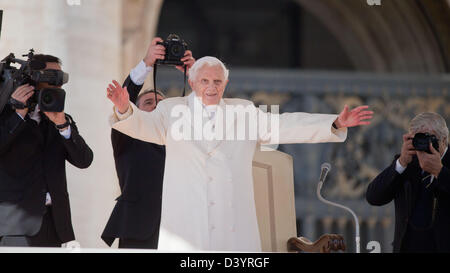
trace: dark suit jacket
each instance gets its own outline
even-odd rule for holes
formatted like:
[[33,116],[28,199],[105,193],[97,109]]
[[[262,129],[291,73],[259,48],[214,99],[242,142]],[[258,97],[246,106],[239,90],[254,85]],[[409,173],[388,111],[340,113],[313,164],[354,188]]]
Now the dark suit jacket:
[[[394,200],[395,204],[395,230],[393,246],[395,252],[400,252],[403,241],[417,196],[422,172],[416,155],[413,160],[402,174],[398,174],[395,168],[398,154],[392,164],[381,173],[369,184],[366,195],[367,200],[371,205],[382,206]],[[439,252],[450,252],[450,148],[442,160],[443,168],[438,178],[434,180],[430,187],[436,197],[438,202],[434,227],[435,240]]]
[[45,202],[46,192],[50,193],[52,200],[52,208],[56,230],[62,243],[75,239],[71,221],[71,217],[66,178],[65,161],[69,161],[73,165],[79,168],[87,168],[93,160],[93,154],[91,150],[79,134],[75,122],[71,126],[71,137],[66,140],[44,114],[39,125],[27,116],[24,120],[15,113],[10,107],[6,107],[0,115],[0,236],[17,235],[32,236],[39,231],[45,210]]
[[[160,145],[141,141],[130,137],[113,129],[111,135],[116,169],[122,194],[117,198],[117,202],[102,235],[102,239],[110,246],[116,238],[139,240],[151,240],[154,248],[157,248],[157,241],[158,237],[161,213],[161,204],[162,188],[165,160],[165,147]],[[128,76],[124,84],[130,95],[130,101],[135,101],[142,86],[135,85]]]

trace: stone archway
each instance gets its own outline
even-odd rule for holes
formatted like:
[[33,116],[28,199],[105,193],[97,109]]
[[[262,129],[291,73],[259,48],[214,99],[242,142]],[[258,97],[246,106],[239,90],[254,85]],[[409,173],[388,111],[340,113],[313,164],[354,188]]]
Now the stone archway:
[[[429,74],[450,72],[450,26],[447,19],[450,13],[450,1],[427,1],[419,0],[381,1],[381,6],[369,6],[365,0],[349,0],[345,1],[333,0],[294,0],[305,10],[310,13],[316,18],[332,33],[351,60],[354,67],[359,71],[381,72],[420,73]],[[130,70],[143,56],[151,38],[155,35],[160,17],[160,13],[164,0],[123,0],[122,5],[122,77],[126,76]]]
[[444,73],[449,71],[450,57],[450,27],[448,23],[448,17],[450,13],[450,4],[445,1],[404,0],[400,1],[381,1],[381,6],[369,6],[364,0],[350,0],[346,1],[330,0],[318,0],[314,1],[302,0],[296,0],[299,4],[315,16],[333,33],[352,60],[357,70],[381,72],[409,72],[430,74],[431,73]]

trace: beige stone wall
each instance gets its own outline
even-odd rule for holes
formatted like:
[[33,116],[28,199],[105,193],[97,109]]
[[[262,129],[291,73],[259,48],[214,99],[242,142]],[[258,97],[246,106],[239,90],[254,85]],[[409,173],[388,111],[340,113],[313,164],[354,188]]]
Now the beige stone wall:
[[29,48],[34,48],[36,52],[56,55],[63,60],[63,69],[70,74],[69,83],[63,87],[67,90],[66,112],[71,114],[77,123],[80,132],[94,152],[94,161],[88,170],[80,170],[67,164],[68,185],[72,209],[72,218],[77,239],[83,247],[106,247],[99,237],[115,204],[114,200],[119,194],[118,184],[113,160],[108,119],[112,105],[106,98],[105,91],[108,82],[114,79],[122,81],[130,69],[144,54],[149,41],[155,31],[161,0],[14,0],[0,0],[0,8],[4,10],[3,27],[0,43],[0,57],[2,58],[11,52],[18,54],[26,53]]

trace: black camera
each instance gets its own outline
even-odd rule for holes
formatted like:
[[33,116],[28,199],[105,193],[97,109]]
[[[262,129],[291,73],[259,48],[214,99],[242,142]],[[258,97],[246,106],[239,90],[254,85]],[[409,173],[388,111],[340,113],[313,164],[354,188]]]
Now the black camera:
[[431,135],[427,133],[416,133],[414,137],[412,142],[414,147],[417,151],[424,151],[431,154],[430,147],[429,149],[429,144],[432,143],[433,148],[437,151],[439,151],[439,145],[438,140],[435,135]]
[[[0,62],[0,113],[2,112],[5,105],[9,104],[15,108],[20,109],[26,108],[33,109],[38,105],[41,111],[50,112],[61,112],[64,110],[65,96],[65,91],[60,88],[44,88],[40,90],[36,89],[32,97],[28,100],[26,105],[11,98],[11,94],[20,86],[25,84],[29,84],[35,87],[40,83],[46,83],[52,86],[61,86],[68,82],[68,74],[60,70],[55,70],[51,69],[45,70],[46,64],[37,60],[33,60],[34,50],[32,49],[23,57],[28,57],[27,61],[15,58],[13,53],[10,54]],[[15,63],[20,64],[19,68],[12,66]]]
[[157,60],[156,64],[167,65],[173,65],[180,66],[184,64],[181,60],[184,56],[185,52],[187,49],[187,45],[179,36],[174,34],[170,34],[164,42],[157,42],[157,44],[163,45],[165,48],[165,59],[163,60]]
[[[165,41],[156,43],[165,47],[165,56],[163,60],[157,59],[155,63],[153,73],[153,77],[154,89],[157,90],[156,83],[156,77],[157,65],[165,65],[184,66],[184,81],[183,96],[185,96],[187,71],[187,68],[181,60],[184,56],[187,49],[187,43],[181,39],[178,35],[174,34],[170,34]],[[155,92],[155,101],[157,101],[156,94]]]

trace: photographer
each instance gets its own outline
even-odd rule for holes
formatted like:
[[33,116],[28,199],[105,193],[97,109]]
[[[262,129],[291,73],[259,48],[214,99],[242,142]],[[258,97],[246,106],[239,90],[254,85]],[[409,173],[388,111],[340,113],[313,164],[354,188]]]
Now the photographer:
[[[72,225],[66,177],[65,164],[66,160],[78,168],[88,168],[93,160],[93,153],[78,132],[77,126],[71,117],[63,112],[41,112],[38,105],[33,109],[15,109],[11,105],[7,105],[0,114],[0,246],[60,247],[62,243],[68,242],[75,239]],[[45,88],[56,87],[40,81],[35,87],[28,84],[20,85],[11,95],[12,99],[28,107],[27,103],[36,91]],[[39,55],[32,56],[33,61],[45,64],[44,70],[61,70],[60,60],[52,55]]]
[[372,205],[379,206],[387,204],[394,199],[395,205],[395,230],[393,246],[395,252],[450,252],[450,155],[448,151],[448,139],[449,131],[444,119],[436,113],[421,113],[411,120],[409,132],[403,136],[403,143],[401,154],[396,156],[392,164],[388,167],[372,181],[368,187],[366,195],[367,201]]
[[[112,128],[111,137],[115,162],[121,193],[101,237],[110,247],[115,239],[119,237],[119,248],[157,249],[161,212],[161,199],[165,160],[165,146],[146,142],[133,138]],[[165,60],[165,47],[157,42],[164,42],[161,38],[155,37],[148,49],[146,56],[130,73],[123,85],[128,92],[131,102],[136,102],[136,106],[142,111],[151,112],[156,108],[157,103],[165,98],[161,91],[147,90],[138,95],[146,78],[153,69],[157,60]],[[187,50],[181,60],[189,70],[195,61],[191,51]],[[180,71],[184,71],[183,66],[176,66]],[[114,80],[114,85],[121,86]]]

